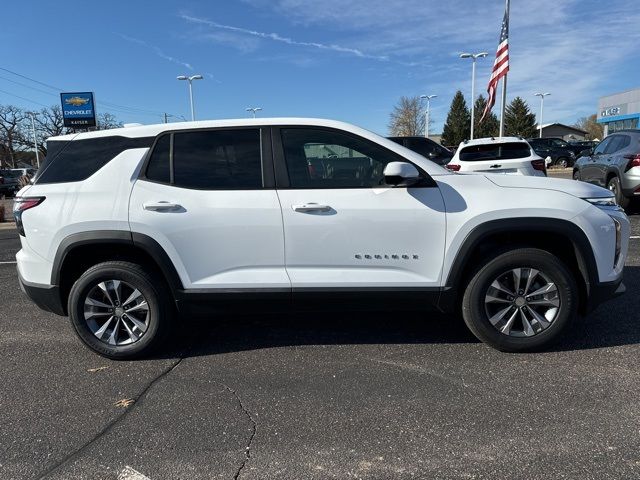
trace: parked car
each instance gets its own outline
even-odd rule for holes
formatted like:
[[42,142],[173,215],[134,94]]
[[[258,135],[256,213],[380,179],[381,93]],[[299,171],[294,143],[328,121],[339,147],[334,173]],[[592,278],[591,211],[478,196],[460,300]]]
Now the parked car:
[[19,173],[9,169],[2,169],[0,172],[0,195],[13,196],[19,189],[19,179],[21,175]]
[[590,154],[597,146],[600,143],[597,141],[579,141],[575,142],[569,142],[570,147],[572,148],[577,158],[581,156]]
[[[276,309],[381,310],[430,309],[461,314],[471,331],[485,343],[504,351],[523,351],[541,348],[556,340],[579,314],[624,291],[622,276],[628,245],[629,223],[608,189],[570,180],[505,175],[457,174],[392,141],[352,125],[328,120],[285,118],[174,123],[82,133],[48,139],[49,156],[32,185],[22,188],[13,206],[21,244],[16,266],[23,291],[43,309],[68,316],[79,338],[96,353],[119,360],[147,354],[167,339],[172,323],[203,313],[214,320],[220,312],[264,312]],[[529,153],[523,142],[512,139],[495,147],[511,154]]]
[[27,176],[31,178],[36,175],[37,169],[33,168],[15,168],[10,170],[16,172],[21,176]]
[[546,168],[545,161],[535,153],[526,141],[518,137],[503,137],[501,138],[482,138],[461,142],[450,163],[445,166],[452,171],[526,175],[535,176],[546,176]]
[[448,163],[453,156],[453,152],[450,150],[430,139],[420,136],[407,136],[403,137],[387,137],[391,140],[412,150],[439,165],[444,165]]
[[615,196],[617,202],[622,208],[627,208],[631,200],[640,196],[640,129],[622,130],[606,137],[594,150],[592,154],[582,157],[576,162],[573,172],[573,178],[608,188]]
[[563,168],[572,167],[576,158],[576,154],[569,144],[564,140],[556,138],[532,138],[527,140],[536,153],[536,154],[545,159],[550,158],[550,164]]

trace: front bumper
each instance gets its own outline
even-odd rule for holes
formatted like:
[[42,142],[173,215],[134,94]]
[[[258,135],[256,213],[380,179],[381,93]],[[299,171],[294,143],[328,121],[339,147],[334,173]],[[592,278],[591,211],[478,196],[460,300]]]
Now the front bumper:
[[64,306],[62,305],[59,287],[55,285],[48,285],[36,284],[25,281],[18,270],[18,277],[21,290],[40,308],[45,311],[53,313],[57,315],[66,316],[66,312]]
[[601,304],[609,300],[623,295],[626,291],[626,287],[622,282],[622,277],[621,279],[611,282],[605,282],[596,284],[591,286],[588,299],[585,306],[585,314],[590,313]]

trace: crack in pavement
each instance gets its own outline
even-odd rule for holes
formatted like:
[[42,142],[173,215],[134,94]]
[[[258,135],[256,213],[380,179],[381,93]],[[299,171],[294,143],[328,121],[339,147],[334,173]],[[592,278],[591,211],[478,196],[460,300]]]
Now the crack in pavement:
[[81,455],[86,450],[103,436],[108,433],[118,424],[126,418],[142,401],[151,388],[175,369],[186,358],[182,355],[178,360],[174,362],[146,385],[139,395],[134,397],[135,401],[132,407],[127,409],[106,424],[104,428],[83,445],[54,464],[42,473],[37,476],[37,480],[42,480]]
[[222,386],[234,396],[238,403],[242,411],[251,423],[252,427],[252,432],[245,448],[245,457],[241,465],[240,465],[233,478],[233,480],[238,480],[242,471],[245,467],[248,462],[251,458],[251,446],[254,438],[257,432],[257,423],[254,419],[250,412],[245,408],[240,398],[237,394],[235,390],[232,389],[225,384],[221,383]]

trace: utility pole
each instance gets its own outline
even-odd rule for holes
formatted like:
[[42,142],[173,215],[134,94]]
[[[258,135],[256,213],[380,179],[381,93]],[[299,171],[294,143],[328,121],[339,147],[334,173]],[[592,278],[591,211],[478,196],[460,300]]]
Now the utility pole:
[[31,119],[32,129],[33,138],[35,149],[36,159],[38,169],[40,166],[39,154],[38,145],[36,132],[35,123],[35,116],[34,112],[27,112]]
[[475,107],[475,78],[476,62],[477,58],[483,58],[488,55],[487,51],[474,54],[468,53],[464,53],[460,54],[460,58],[472,58],[472,74],[471,97],[471,118],[470,135],[470,139],[474,139]]
[[425,114],[425,138],[429,138],[429,132],[430,110],[430,100],[437,97],[437,95],[420,95],[421,100],[422,99],[426,99],[427,101],[427,106]]
[[539,138],[542,138],[543,118],[544,101],[544,97],[550,95],[550,93],[546,92],[544,93],[536,93],[533,95],[538,96],[539,96],[541,100],[540,108],[539,133]]

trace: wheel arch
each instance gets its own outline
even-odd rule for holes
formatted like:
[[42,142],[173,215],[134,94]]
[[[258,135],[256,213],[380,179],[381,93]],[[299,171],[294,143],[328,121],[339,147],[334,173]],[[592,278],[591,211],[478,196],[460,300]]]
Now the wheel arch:
[[580,312],[585,313],[588,308],[588,299],[591,287],[597,283],[597,265],[594,253],[588,238],[582,229],[568,220],[530,217],[526,218],[503,219],[488,221],[477,226],[467,235],[457,252],[448,272],[442,272],[446,275],[439,307],[445,311],[455,311],[465,281],[476,266],[494,252],[506,249],[525,247],[541,248],[560,257],[573,272],[580,289]]
[[168,255],[157,241],[147,235],[125,231],[90,231],[70,235],[61,242],[54,258],[51,279],[51,285],[58,286],[64,313],[67,314],[67,301],[69,293],[73,284],[86,269],[95,264],[110,260],[128,260],[145,266],[151,269],[165,281],[175,300],[177,291],[183,288],[180,278]]

